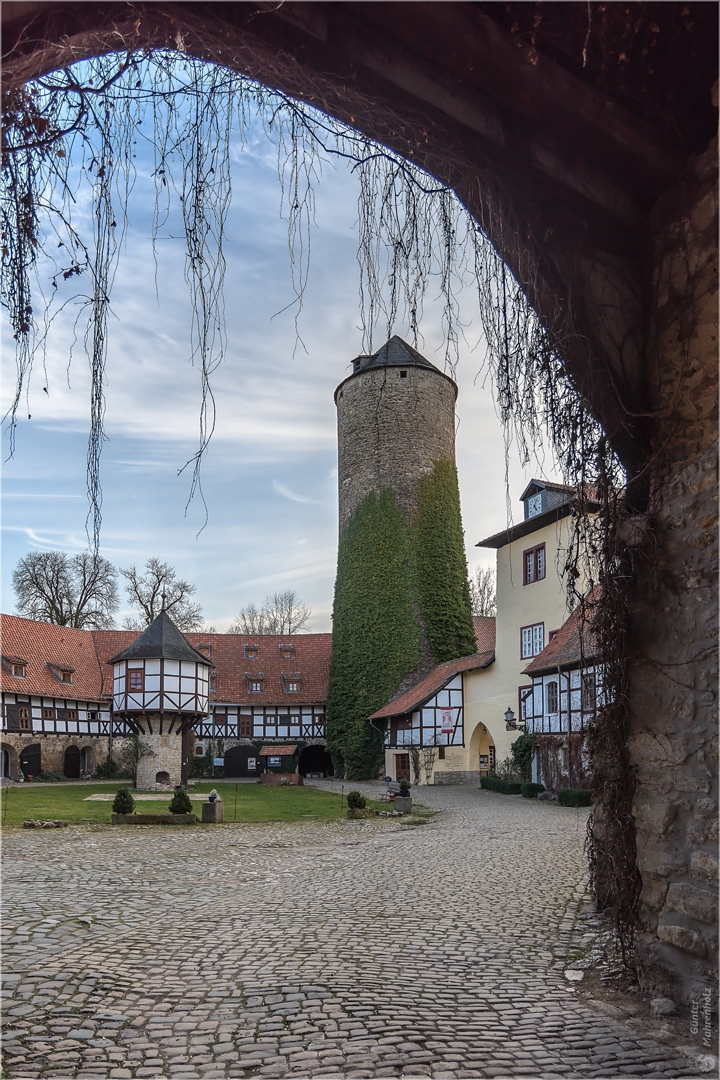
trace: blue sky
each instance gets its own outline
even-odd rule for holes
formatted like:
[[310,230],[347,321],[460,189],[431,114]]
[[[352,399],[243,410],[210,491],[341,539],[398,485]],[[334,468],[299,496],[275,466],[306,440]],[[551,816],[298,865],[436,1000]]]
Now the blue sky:
[[[312,630],[329,631],[337,545],[336,421],[333,392],[361,348],[358,289],[356,181],[345,166],[326,166],[317,190],[310,273],[300,325],[307,352],[296,348],[291,286],[286,222],[281,219],[275,150],[258,127],[245,150],[236,145],[233,155],[233,197],[227,225],[225,294],[228,354],[213,378],[218,423],[202,469],[209,520],[203,531],[204,509],[197,497],[185,513],[190,477],[177,472],[197,449],[200,377],[189,361],[190,300],[183,277],[184,242],[167,238],[158,243],[157,298],[150,232],[151,182],[142,163],[130,210],[130,225],[112,296],[107,371],[106,443],[102,455],[103,511],[102,554],[121,568],[156,556],[173,564],[181,575],[194,583],[207,620],[224,631],[241,607],[277,589],[293,588],[313,610]],[[13,565],[30,550],[58,548],[73,552],[86,548],[85,456],[88,425],[88,366],[80,341],[68,371],[72,308],[55,323],[48,344],[47,379],[36,364],[27,409],[21,407],[15,458],[3,464],[2,610],[15,609],[10,581]],[[477,540],[507,525],[504,445],[488,382],[481,373],[484,353],[475,305],[470,291],[461,298],[467,341],[460,351],[457,458],[469,569],[493,564],[492,553],[473,547]],[[442,367],[441,307],[430,286],[421,329],[420,352]],[[522,514],[517,499],[529,477],[540,474],[541,464],[524,469],[510,456],[510,493],[516,519]],[[14,374],[12,343],[5,325],[3,357],[4,401],[12,390]],[[394,331],[409,339],[408,327],[398,322]],[[88,200],[79,201],[78,215],[87,215]]]

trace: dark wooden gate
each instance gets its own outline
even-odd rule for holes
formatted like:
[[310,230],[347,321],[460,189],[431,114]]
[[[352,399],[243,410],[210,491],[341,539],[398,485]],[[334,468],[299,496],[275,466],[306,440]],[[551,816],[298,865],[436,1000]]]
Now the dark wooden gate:
[[245,744],[236,746],[226,750],[224,757],[224,769],[226,777],[259,777],[262,771],[258,750],[255,746]]
[[41,749],[40,744],[31,744],[23,748],[20,755],[20,767],[23,773],[26,777],[31,776],[35,777],[42,771],[41,762]]
[[76,746],[70,746],[65,750],[64,767],[64,775],[68,778],[80,778],[80,748]]

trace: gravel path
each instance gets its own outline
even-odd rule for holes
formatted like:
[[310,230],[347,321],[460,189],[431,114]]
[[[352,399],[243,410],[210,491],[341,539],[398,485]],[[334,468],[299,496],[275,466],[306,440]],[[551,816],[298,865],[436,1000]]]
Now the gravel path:
[[585,1007],[565,972],[599,931],[584,893],[583,842],[587,812],[462,787],[422,789],[421,801],[441,812],[424,825],[407,825],[396,819],[185,828],[82,826],[47,832],[9,831],[4,843],[5,967],[3,978],[6,1076],[75,1078],[364,1077],[674,1077],[694,1075],[687,1058]]

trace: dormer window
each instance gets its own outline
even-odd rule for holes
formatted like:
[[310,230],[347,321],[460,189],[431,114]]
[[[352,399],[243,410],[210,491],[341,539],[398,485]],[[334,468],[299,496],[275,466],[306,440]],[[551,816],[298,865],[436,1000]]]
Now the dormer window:
[[280,643],[279,648],[283,659],[289,659],[294,658],[295,654],[295,647],[294,643]]
[[15,678],[27,678],[27,661],[19,656],[2,656],[2,666]]
[[250,659],[257,659],[259,655],[259,646],[256,644],[244,644],[244,654],[245,658]]
[[55,677],[60,683],[68,685],[73,683],[73,679],[74,669],[68,666],[62,666],[48,662],[47,665],[50,669]]
[[245,676],[247,684],[248,693],[264,693],[264,674],[261,672],[256,675],[252,675],[246,672]]
[[301,676],[299,672],[295,672],[293,675],[288,675],[282,674],[283,688],[285,693],[299,693],[301,689]]
[[197,651],[204,656],[209,658],[211,655],[212,648],[211,644],[207,643],[197,645]]

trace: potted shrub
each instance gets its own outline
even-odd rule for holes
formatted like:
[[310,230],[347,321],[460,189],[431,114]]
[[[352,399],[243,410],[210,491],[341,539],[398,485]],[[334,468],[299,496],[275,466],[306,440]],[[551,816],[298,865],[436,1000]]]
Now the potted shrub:
[[410,797],[411,784],[409,780],[405,779],[401,779],[399,782],[400,792],[400,797]]
[[213,803],[218,799],[218,794],[216,789],[212,789],[208,796],[209,802]]

